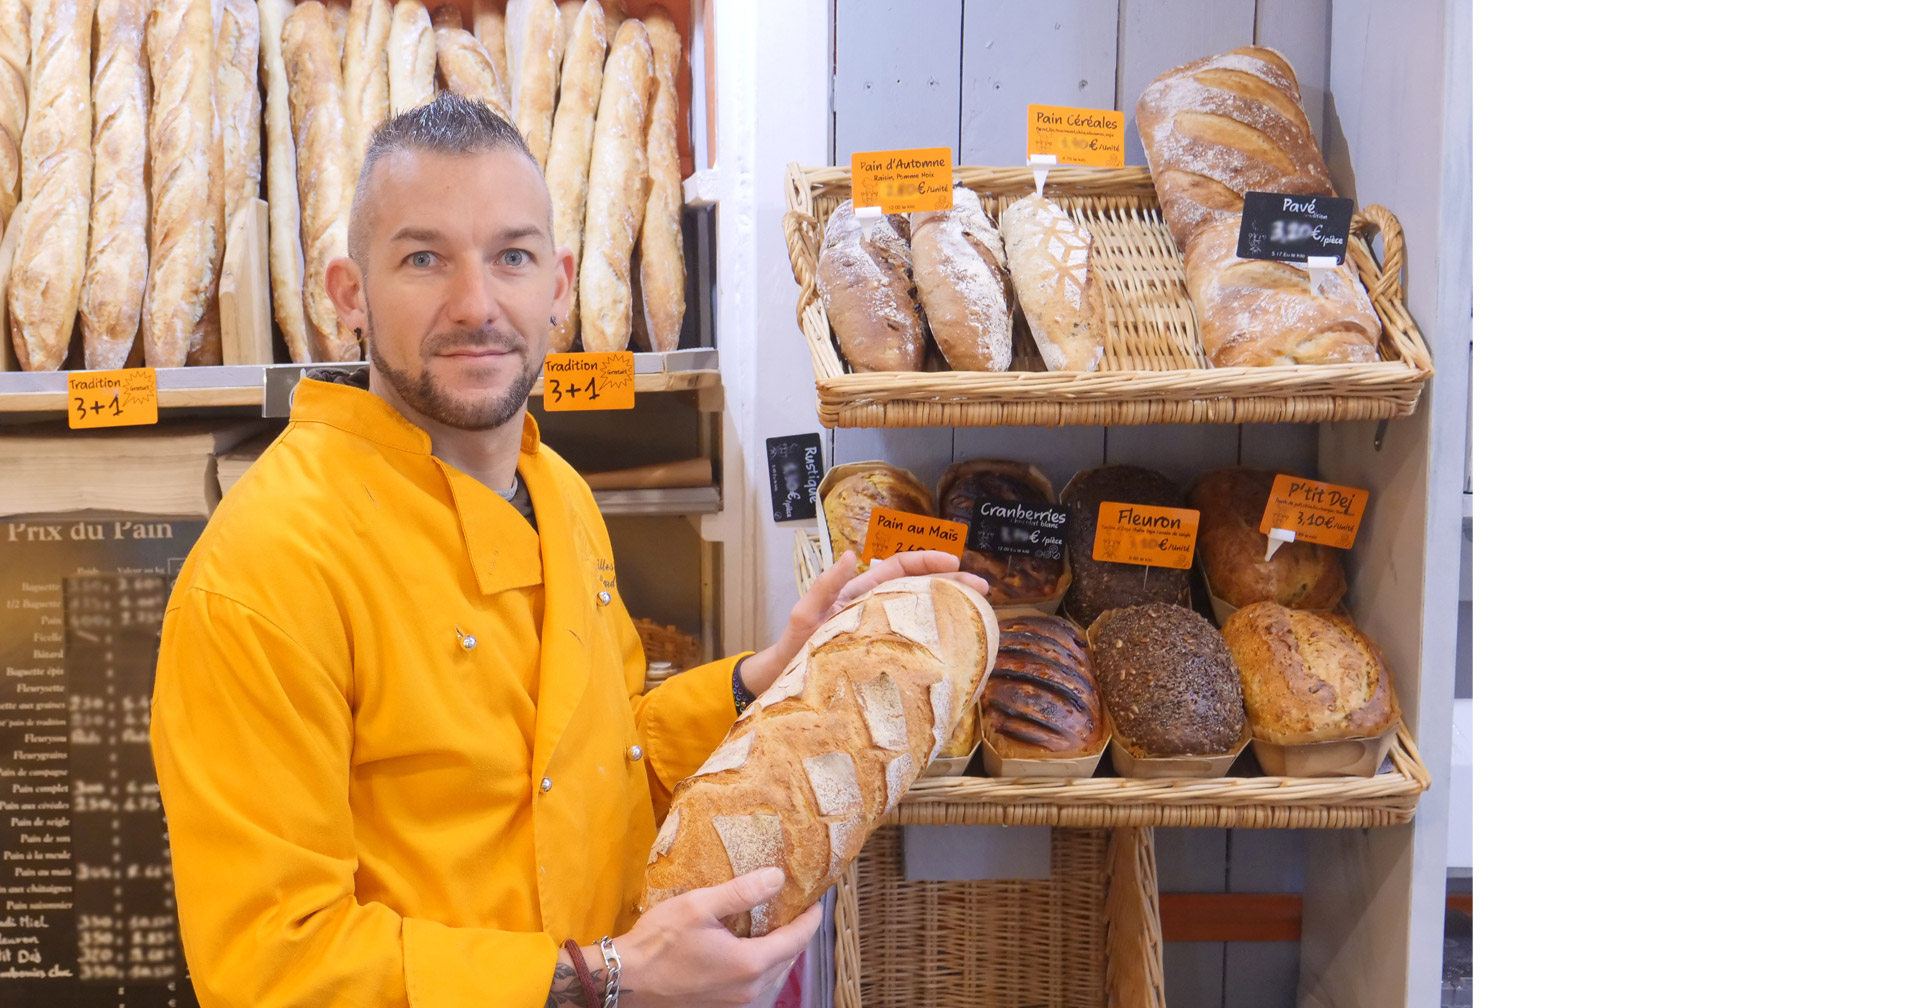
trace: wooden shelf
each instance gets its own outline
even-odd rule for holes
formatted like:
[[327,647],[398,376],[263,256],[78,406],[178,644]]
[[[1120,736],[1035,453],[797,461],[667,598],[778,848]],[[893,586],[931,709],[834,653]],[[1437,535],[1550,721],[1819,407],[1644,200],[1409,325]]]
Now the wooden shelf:
[[713,514],[721,511],[721,495],[718,487],[697,487],[631,490],[594,490],[594,498],[604,516],[663,516]]
[[[163,409],[201,407],[264,406],[268,387],[289,388],[303,370],[330,365],[277,364],[166,368],[157,371],[159,406]],[[687,391],[721,387],[717,351],[702,348],[661,353],[635,353],[635,393]],[[68,372],[0,372],[0,412],[58,412],[66,410]],[[263,415],[285,415],[284,409],[278,413],[263,409]]]

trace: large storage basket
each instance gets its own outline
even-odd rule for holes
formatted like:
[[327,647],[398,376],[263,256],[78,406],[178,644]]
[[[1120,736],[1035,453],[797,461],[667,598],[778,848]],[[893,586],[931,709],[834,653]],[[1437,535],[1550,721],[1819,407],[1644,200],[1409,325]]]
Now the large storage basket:
[[[1047,194],[1093,234],[1092,261],[1105,280],[1110,331],[1108,351],[1096,372],[1047,372],[1025,336],[1017,340],[1013,371],[852,372],[837,349],[815,281],[823,227],[832,210],[851,194],[848,168],[790,166],[785,234],[799,294],[798,321],[811,350],[821,421],[826,427],[879,427],[1216,423],[1385,419],[1411,414],[1432,368],[1430,353],[1406,309],[1401,277],[1406,261],[1404,236],[1394,215],[1377,204],[1357,210],[1348,249],[1383,325],[1380,363],[1216,368],[1203,355],[1181,256],[1160,213],[1149,172],[1144,168],[1057,168],[1047,176]],[[1033,191],[1033,175],[1027,168],[960,167],[954,171],[996,221],[1005,205]],[[1384,259],[1376,262],[1367,237],[1378,233]]]
[[899,826],[877,830],[841,883],[835,907],[835,1008],[999,1008],[1026,1005],[1066,1008],[1165,1008],[1157,882],[1151,829],[1053,829],[1050,879],[925,882],[905,881]]

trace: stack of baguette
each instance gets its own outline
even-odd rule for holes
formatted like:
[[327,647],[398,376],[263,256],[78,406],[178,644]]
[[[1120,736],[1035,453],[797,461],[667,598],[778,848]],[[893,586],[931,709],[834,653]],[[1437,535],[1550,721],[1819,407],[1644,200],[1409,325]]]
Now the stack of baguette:
[[954,370],[1005,371],[1012,367],[1015,317],[1022,314],[1048,371],[1092,371],[1103,358],[1109,329],[1100,277],[1091,265],[1092,235],[1056,203],[1036,193],[1005,207],[997,226],[974,191],[955,185],[951,210],[886,216],[866,234],[854,218],[851,200],[834,209],[824,230],[817,280],[828,319],[852,371],[919,371],[928,367],[923,352],[929,333],[946,365]]
[[685,271],[679,225],[681,195],[675,78],[681,59],[680,35],[667,11],[657,6],[630,20],[621,0],[554,3],[550,0],[474,0],[469,18],[453,3],[427,7],[419,0],[259,0],[262,18],[273,41],[261,52],[267,109],[267,174],[272,212],[271,265],[274,315],[295,361],[358,359],[363,348],[342,328],[323,284],[327,262],[346,253],[347,220],[368,140],[383,120],[427,103],[439,88],[476,100],[517,127],[545,173],[553,206],[556,247],[573,248],[578,262],[575,305],[549,338],[550,351],[626,349],[641,317],[650,349],[677,349],[684,312]]
[[30,370],[58,370],[70,360],[89,369],[122,367],[133,360],[157,367],[221,362],[217,283],[229,226],[258,192],[260,104],[255,78],[260,42],[259,12],[253,0],[0,0],[0,218],[0,230],[18,230],[15,255],[0,281],[6,305],[4,327],[18,366]]

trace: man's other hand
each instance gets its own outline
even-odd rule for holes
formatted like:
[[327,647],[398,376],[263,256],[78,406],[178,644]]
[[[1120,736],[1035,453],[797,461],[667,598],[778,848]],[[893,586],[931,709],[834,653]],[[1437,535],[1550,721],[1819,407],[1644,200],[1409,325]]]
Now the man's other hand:
[[713,887],[694,890],[664,901],[641,916],[633,929],[616,941],[622,958],[622,1008],[715,1008],[748,1005],[781,981],[820,925],[823,912],[817,903],[790,923],[760,938],[736,938],[723,921],[774,898],[785,882],[784,872],[777,868],[764,868]]
[[815,630],[833,614],[887,580],[918,575],[934,575],[952,578],[985,595],[989,585],[977,575],[958,573],[959,559],[951,554],[931,551],[903,552],[873,563],[867,572],[859,574],[856,554],[849,550],[816,579],[809,590],[794,607],[784,634],[772,647],[748,657],[740,667],[742,683],[757,696],[765,691],[798,653]]

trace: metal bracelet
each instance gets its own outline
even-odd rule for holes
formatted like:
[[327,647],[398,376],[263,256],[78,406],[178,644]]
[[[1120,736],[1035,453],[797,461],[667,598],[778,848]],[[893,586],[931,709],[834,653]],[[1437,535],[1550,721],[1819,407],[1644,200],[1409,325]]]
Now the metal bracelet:
[[603,1008],[617,1008],[620,997],[621,960],[610,936],[604,936],[599,942],[607,968]]

